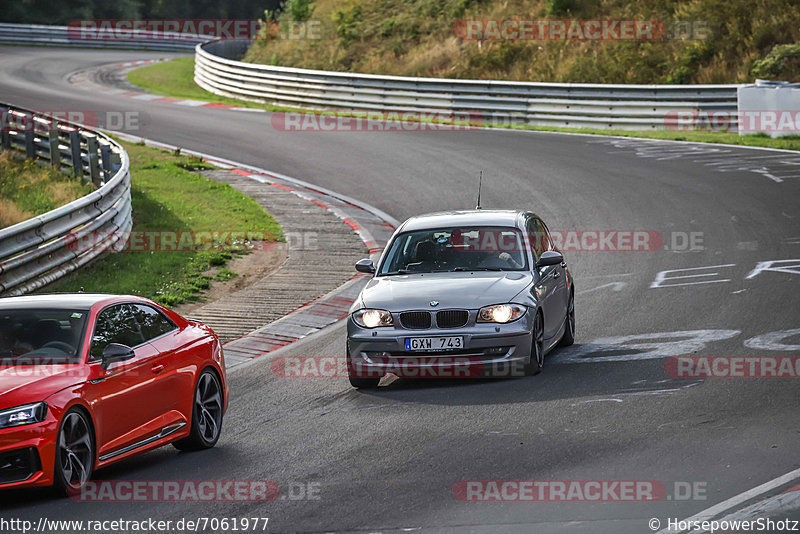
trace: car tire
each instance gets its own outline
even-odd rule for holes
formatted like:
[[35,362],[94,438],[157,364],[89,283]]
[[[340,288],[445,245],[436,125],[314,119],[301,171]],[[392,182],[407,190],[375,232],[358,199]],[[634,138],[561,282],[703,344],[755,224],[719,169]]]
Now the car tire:
[[559,344],[564,347],[572,345],[575,339],[575,320],[574,297],[574,290],[570,295],[565,324],[565,330]]
[[194,389],[191,427],[189,436],[173,443],[174,447],[182,451],[191,451],[207,449],[215,446],[221,434],[223,415],[223,393],[221,383],[215,372],[210,369],[206,369],[201,372]]
[[380,381],[380,377],[376,378],[370,377],[361,377],[357,375],[353,367],[350,352],[349,340],[346,345],[346,352],[348,375],[349,381],[352,387],[360,389],[373,389],[377,388]]
[[78,493],[85,484],[91,479],[95,461],[94,431],[90,419],[82,409],[72,408],[64,415],[59,426],[56,442],[54,469],[54,488],[58,495],[70,495]]
[[529,376],[538,375],[542,370],[544,361],[543,332],[543,316],[541,312],[537,312],[534,322],[534,326],[532,334],[530,357],[525,367],[525,374]]

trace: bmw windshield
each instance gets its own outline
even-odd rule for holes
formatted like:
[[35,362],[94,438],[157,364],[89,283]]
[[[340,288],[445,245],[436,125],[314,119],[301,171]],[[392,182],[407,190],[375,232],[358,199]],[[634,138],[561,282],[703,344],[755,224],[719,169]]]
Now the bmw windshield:
[[528,262],[525,243],[522,232],[512,227],[474,227],[472,228],[450,228],[430,229],[406,232],[398,235],[392,242],[376,276],[386,276],[398,274],[484,270],[493,271],[510,271],[527,270]]

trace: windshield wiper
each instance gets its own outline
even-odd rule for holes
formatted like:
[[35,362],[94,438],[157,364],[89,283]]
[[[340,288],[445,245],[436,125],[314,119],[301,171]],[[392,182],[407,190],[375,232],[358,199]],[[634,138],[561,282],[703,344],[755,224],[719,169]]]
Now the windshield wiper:
[[398,269],[398,270],[381,273],[377,276],[385,276],[398,275],[409,274],[413,271],[410,271],[406,269]]
[[[502,271],[503,269],[499,267],[476,267],[474,268],[467,269],[465,270],[471,271]],[[462,267],[461,270],[464,270]]]

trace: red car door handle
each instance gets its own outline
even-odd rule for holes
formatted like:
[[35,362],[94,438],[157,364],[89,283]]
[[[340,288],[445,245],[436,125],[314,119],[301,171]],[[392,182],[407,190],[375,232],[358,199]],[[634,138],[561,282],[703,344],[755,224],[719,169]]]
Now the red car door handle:
[[154,373],[158,373],[162,372],[165,368],[164,365],[158,364],[160,365],[154,365],[152,368],[152,372]]

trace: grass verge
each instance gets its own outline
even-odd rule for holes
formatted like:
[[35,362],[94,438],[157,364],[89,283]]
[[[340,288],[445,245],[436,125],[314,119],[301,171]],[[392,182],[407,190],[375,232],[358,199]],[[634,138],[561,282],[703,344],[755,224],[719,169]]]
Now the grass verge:
[[277,107],[269,105],[243,101],[214,94],[203,89],[194,83],[194,57],[180,57],[168,61],[146,66],[130,71],[127,76],[130,83],[149,91],[171,97],[198,100],[221,104],[272,110],[277,110]]
[[105,255],[89,265],[43,288],[42,292],[72,292],[84,287],[87,292],[102,292],[140,295],[169,306],[202,299],[202,292],[209,288],[212,280],[227,280],[236,275],[224,266],[235,256],[247,252],[229,247],[222,250],[185,247],[180,251],[170,251],[168,241],[161,240],[159,250],[149,250],[147,239],[156,232],[164,232],[158,235],[187,235],[191,232],[247,232],[258,235],[264,241],[284,240],[280,225],[251,198],[228,185],[211,180],[190,170],[214,168],[197,157],[182,156],[137,144],[122,142],[131,159],[133,222],[133,236],[148,236],[139,246],[129,245],[130,250]]
[[52,210],[90,193],[93,189],[92,184],[59,172],[48,165],[40,165],[33,160],[27,159],[9,150],[0,153],[0,228],[7,227]]
[[[796,0],[649,0],[643,3],[626,0],[407,0],[287,0],[281,12],[265,14],[265,18],[277,18],[278,26],[265,28],[244,57],[246,62],[337,71],[469,79],[539,81],[576,83],[681,84],[752,82],[755,78],[800,81],[800,14]],[[626,38],[604,24],[611,21],[648,22],[651,33]],[[594,31],[587,21],[604,21],[602,30]]]
[[[251,102],[218,96],[198,87],[193,80],[194,58],[178,58],[171,61],[144,67],[131,71],[128,75],[129,81],[145,89],[177,98],[201,99],[213,102],[277,111],[291,111],[305,113],[310,111]],[[707,131],[670,131],[666,130],[648,131],[631,131],[625,130],[566,128],[520,125],[502,126],[515,129],[541,131],[548,131],[658,139],[739,145],[767,148],[800,150],[800,136],[788,136],[780,138],[771,138],[765,134],[741,135],[735,133]],[[366,117],[363,113],[316,111],[315,114]],[[495,127],[490,123],[472,123],[476,126]],[[400,115],[401,120],[415,120]]]

